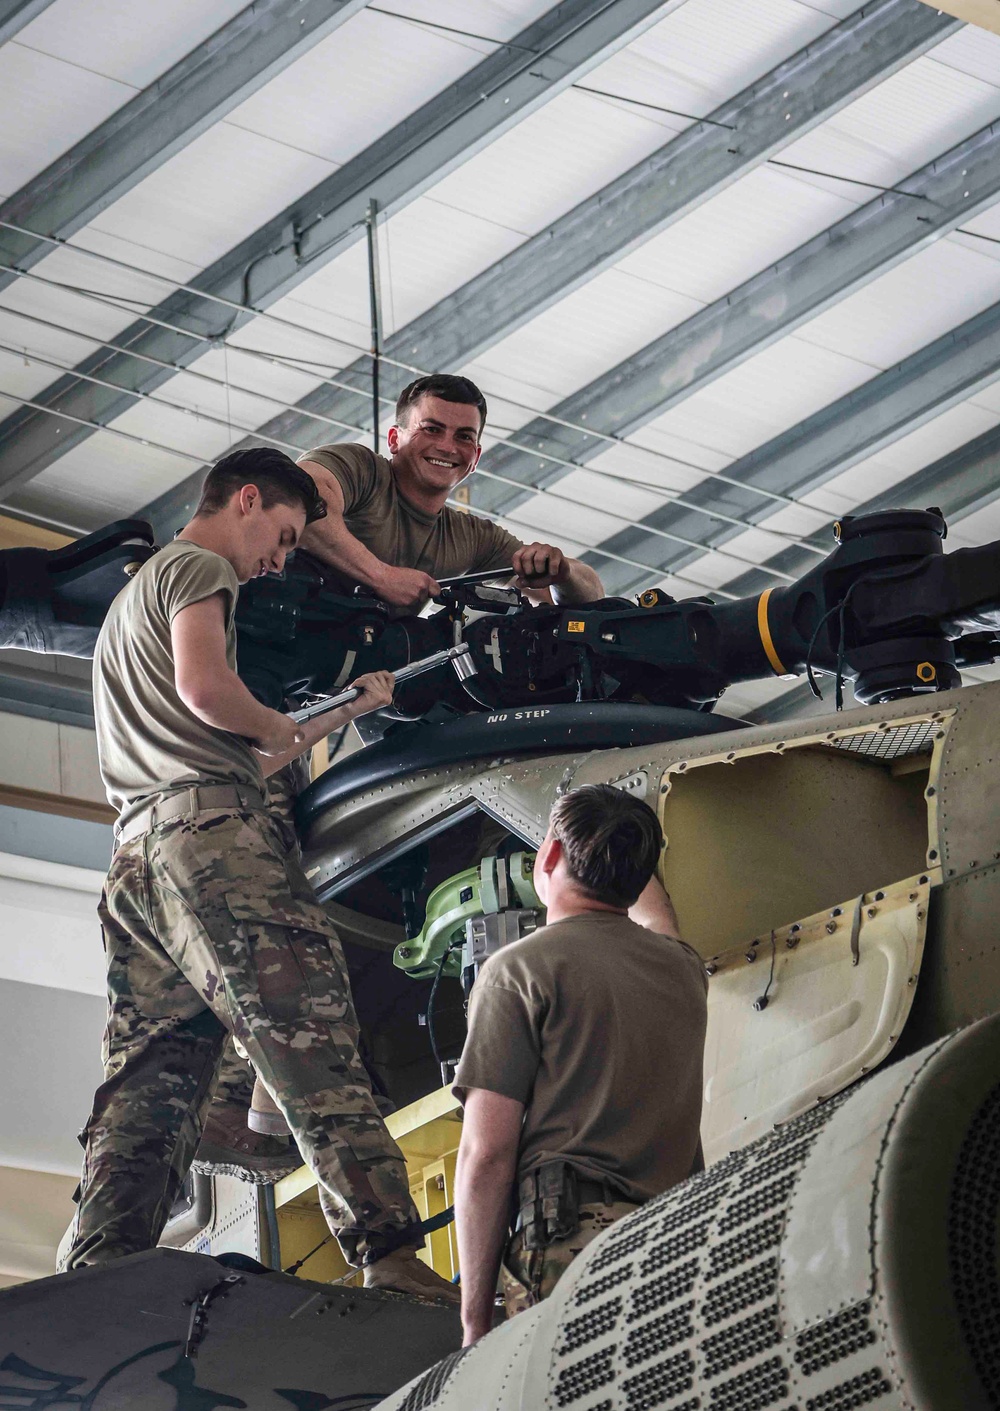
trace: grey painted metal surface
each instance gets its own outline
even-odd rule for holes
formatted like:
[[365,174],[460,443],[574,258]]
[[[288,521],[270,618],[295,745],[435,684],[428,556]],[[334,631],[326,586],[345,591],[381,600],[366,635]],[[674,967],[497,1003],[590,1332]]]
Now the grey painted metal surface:
[[[67,238],[324,37],[365,7],[366,0],[255,0],[187,56],[130,100],[0,206],[0,219],[43,234]],[[51,244],[0,226],[0,262],[28,269],[52,251]],[[14,281],[15,275],[0,270],[0,289]]]
[[98,870],[107,869],[113,849],[113,829],[110,825],[0,804],[0,851],[24,857]]
[[[374,198],[382,215],[390,214],[651,24],[678,0],[564,0],[503,46],[214,263],[193,282],[197,288],[250,307],[262,308],[284,295],[360,237],[370,200]],[[80,385],[70,374],[54,382],[39,399],[92,421],[106,424],[135,401],[130,389],[152,391],[172,374],[104,349],[80,363],[81,372],[97,372],[122,386],[122,393]],[[0,425],[0,487],[8,490],[32,477],[63,452],[92,434],[87,427],[73,427],[40,413],[22,410]],[[242,318],[230,308],[178,290],[151,311],[157,319],[213,337],[225,336]],[[173,365],[184,366],[204,352],[204,343],[137,321],[116,340]],[[882,0],[886,3],[915,5],[916,0]],[[362,399],[366,417],[370,410],[367,397]]]
[[[196,1253],[160,1249],[0,1291],[0,1353],[9,1405],[54,1405],[75,1395],[77,1404],[98,1405],[105,1411],[149,1411],[165,1405],[210,1411],[225,1407],[252,1407],[254,1411],[363,1410],[461,1344],[458,1310],[393,1293],[314,1282],[275,1272],[256,1272]],[[200,1303],[202,1317],[191,1316]]]
[[0,667],[0,712],[27,716],[92,729],[94,725],[92,690],[89,681],[78,680],[46,670],[3,663]]
[[[899,192],[882,194],[652,342],[552,408],[556,417],[592,427],[603,436],[565,428],[539,416],[512,438],[522,446],[495,447],[484,456],[484,468],[531,486],[550,486],[568,472],[537,454],[540,450],[583,465],[607,448],[606,436],[627,436],[727,371],[991,204],[1000,192],[1000,124],[994,122],[898,183]],[[472,488],[474,504],[499,513],[522,503],[528,494],[496,482],[476,479]]]
[[[87,1120],[94,1092],[102,1080],[101,1037],[108,1009],[104,996],[76,993],[67,989],[0,979],[0,1003],[4,1017],[4,1055],[12,1070],[0,1088],[0,1164],[74,1174],[80,1170],[81,1153],[76,1134]],[[100,944],[94,919],[95,947]],[[8,944],[21,938],[8,937]]]
[[[695,124],[407,326],[386,343],[385,356],[429,368],[456,368],[777,151],[942,39],[959,23],[913,0],[877,0],[833,28],[710,114],[714,125]],[[249,302],[259,307],[289,288],[332,252],[328,243],[296,266],[287,246],[295,240],[295,210],[315,214],[318,190],[203,274],[200,284],[242,301],[244,271],[254,263]],[[72,428],[40,413],[21,411],[0,424],[0,490],[22,484],[91,432],[85,427]],[[369,415],[370,360],[361,357],[344,374],[361,389],[357,394],[320,387],[262,428],[264,434],[306,446],[329,438],[329,427],[310,420],[310,412],[365,425]],[[133,397],[78,385],[70,375],[54,383],[40,398],[86,419],[106,423],[134,401]],[[210,309],[189,295],[176,295],[155,312],[173,322],[194,318],[200,331],[219,331],[231,323],[231,311]],[[197,350],[185,339],[136,325],[123,338],[169,362],[189,362]],[[85,372],[101,368],[127,387],[152,388],[169,374],[99,353],[80,366]],[[368,182],[352,219],[362,219],[368,195],[375,194],[383,211],[392,207],[375,182]],[[387,395],[394,395],[409,378],[403,370],[383,367]],[[322,225],[315,236],[303,231],[299,239],[320,240]],[[181,500],[191,495],[191,486],[179,488]],[[618,3],[615,16],[624,20],[625,6]]]
[[[709,478],[686,493],[686,500],[753,521],[763,519],[773,511],[773,501],[756,492],[755,488],[783,494],[804,494],[971,395],[1000,376],[1000,302],[854,390],[727,467],[727,475],[747,483],[745,492]],[[586,557],[601,569],[612,592],[623,592],[690,563],[698,552],[672,546],[637,527],[613,535]],[[665,505],[644,518],[644,522],[662,530],[672,530],[703,543],[706,550],[726,542],[739,531],[697,511]],[[600,557],[601,547],[649,562],[651,571],[646,578]]]
[[52,0],[0,0],[0,45],[12,38],[48,7]]

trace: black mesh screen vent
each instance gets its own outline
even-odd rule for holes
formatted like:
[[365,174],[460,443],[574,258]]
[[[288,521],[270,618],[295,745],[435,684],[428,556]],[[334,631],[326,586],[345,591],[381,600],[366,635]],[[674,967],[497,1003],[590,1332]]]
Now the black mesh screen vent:
[[741,1272],[717,1286],[707,1297],[703,1309],[703,1321],[707,1326],[711,1326],[761,1301],[773,1296],[777,1292],[778,1264],[774,1257]]
[[[812,1133],[805,1138],[785,1146],[774,1155],[760,1162],[742,1174],[737,1187],[741,1192],[765,1181],[787,1169],[794,1167],[797,1169],[808,1152],[816,1134]],[[796,1127],[796,1136],[801,1136],[801,1132]]]
[[677,1299],[690,1293],[693,1288],[698,1268],[698,1260],[691,1260],[653,1279],[633,1291],[631,1299],[631,1309],[625,1321],[631,1322],[663,1307]]
[[794,1359],[804,1376],[809,1376],[874,1343],[877,1339],[868,1317],[871,1310],[870,1302],[866,1300],[845,1309],[798,1335]]
[[583,1315],[569,1321],[563,1329],[563,1340],[559,1349],[560,1355],[565,1355],[576,1350],[606,1333],[614,1327],[621,1310],[622,1302],[619,1296],[605,1303],[591,1309]]
[[621,1234],[609,1239],[599,1255],[592,1259],[588,1269],[593,1273],[599,1273],[621,1258],[636,1251],[645,1245],[653,1232],[648,1223],[637,1228],[630,1226]]
[[[689,1351],[664,1359],[660,1364],[632,1377],[623,1380],[620,1385],[626,1396],[626,1404],[630,1411],[647,1411],[691,1389],[693,1385],[694,1364]],[[690,1406],[698,1406],[698,1398],[685,1403]]]
[[567,1406],[614,1380],[613,1357],[616,1349],[613,1345],[598,1352],[585,1357],[565,1368],[560,1372],[555,1389],[555,1398],[559,1407]]
[[892,1391],[892,1387],[880,1368],[875,1367],[807,1400],[806,1411],[852,1411],[880,1399]]
[[779,1342],[781,1337],[777,1319],[777,1304],[771,1304],[757,1310],[749,1316],[702,1341],[700,1350],[704,1359],[704,1376],[711,1378],[755,1357]]
[[652,1273],[672,1263],[677,1259],[703,1246],[707,1237],[710,1226],[706,1221],[683,1231],[679,1234],[653,1247],[643,1260],[640,1267],[643,1274]]
[[433,1367],[411,1388],[401,1405],[398,1411],[421,1411],[431,1406],[441,1393],[468,1349],[462,1349],[447,1357]]
[[574,1300],[577,1305],[582,1305],[620,1285],[631,1277],[632,1271],[632,1264],[627,1264],[593,1281],[581,1285],[577,1290],[574,1296]]
[[778,1403],[788,1398],[790,1374],[779,1356],[775,1356],[762,1363],[748,1369],[714,1387],[711,1393],[711,1411],[747,1411],[751,1407],[758,1409]]
[[778,1205],[783,1205],[799,1172],[795,1169],[788,1172],[778,1180],[768,1185],[752,1190],[749,1194],[734,1202],[718,1223],[717,1227],[720,1233],[724,1233],[764,1213]]
[[960,1152],[950,1200],[949,1241],[953,1290],[961,1323],[971,1358],[992,1406],[1000,1406],[1000,1296],[997,1237],[1000,1218],[1000,1086],[994,1090],[976,1115]]
[[744,1229],[715,1248],[710,1255],[709,1271],[711,1278],[727,1272],[739,1265],[759,1256],[779,1242],[784,1220],[784,1212],[780,1211],[759,1223]]
[[695,1335],[692,1314],[695,1305],[691,1300],[669,1311],[644,1323],[629,1334],[624,1349],[624,1361],[629,1368],[636,1366],[656,1355]]

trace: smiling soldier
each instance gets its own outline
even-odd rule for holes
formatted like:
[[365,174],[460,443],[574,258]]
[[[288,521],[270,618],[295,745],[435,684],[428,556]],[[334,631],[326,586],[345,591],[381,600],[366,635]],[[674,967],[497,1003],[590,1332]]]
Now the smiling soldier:
[[308,452],[298,463],[315,481],[328,506],[327,519],[308,528],[302,548],[326,566],[330,580],[349,593],[359,583],[399,610],[417,611],[439,591],[439,578],[512,566],[518,587],[535,595],[549,588],[556,603],[591,602],[604,596],[597,572],[547,543],[524,544],[492,521],[451,508],[447,503],[457,487],[471,475],[479,461],[487,411],[484,396],[468,378],[439,373],[413,381],[398,397],[395,423],[388,431],[388,459],[359,444],[327,445]]
[[[474,383],[460,375],[436,374],[411,382],[398,397],[395,423],[388,430],[389,459],[360,444],[327,445],[308,451],[299,461],[328,507],[326,517],[309,525],[302,538],[299,559],[311,559],[330,588],[348,595],[360,584],[400,613],[418,612],[439,589],[439,578],[513,567],[516,585],[533,600],[565,604],[598,601],[604,592],[596,571],[550,544],[535,542],[526,545],[492,521],[448,506],[447,501],[477,467],[487,412],[485,397]],[[230,1044],[222,1061],[217,1097],[208,1119],[196,1169],[222,1171],[250,1181],[275,1181],[297,1165],[296,1156],[282,1141],[285,1126],[258,1084],[251,1102],[252,1077]],[[292,816],[296,795],[309,780],[301,761],[269,779],[269,799],[280,828],[294,838]]]

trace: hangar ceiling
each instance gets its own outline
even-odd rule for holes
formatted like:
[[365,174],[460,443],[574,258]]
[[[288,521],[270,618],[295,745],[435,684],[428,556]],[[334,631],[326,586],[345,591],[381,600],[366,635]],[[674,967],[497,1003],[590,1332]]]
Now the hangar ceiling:
[[[148,509],[163,536],[182,523],[203,465],[250,437],[301,450],[326,440],[371,440],[373,417],[367,223],[374,213],[382,310],[381,431],[399,387],[422,370],[465,371],[490,400],[486,455],[470,487],[472,504],[523,537],[547,536],[594,563],[615,595],[660,583],[676,595],[741,595],[794,578],[830,547],[830,521],[861,508],[941,504],[951,524],[949,548],[1000,536],[1000,37],[912,0],[438,0],[166,0],[141,10],[126,0],[0,0],[0,510],[10,517],[73,535]],[[730,690],[722,709],[769,719],[802,708],[800,690],[776,679]]]

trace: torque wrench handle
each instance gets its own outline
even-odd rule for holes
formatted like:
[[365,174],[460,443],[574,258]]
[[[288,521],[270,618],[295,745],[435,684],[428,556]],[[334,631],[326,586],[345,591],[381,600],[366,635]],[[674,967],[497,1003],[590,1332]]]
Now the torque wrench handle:
[[[401,683],[447,663],[451,661],[462,680],[475,672],[468,645],[463,641],[458,644],[402,667],[395,674],[396,684]],[[351,687],[331,696],[324,697],[311,705],[290,713],[290,718],[300,725],[355,700],[361,693],[355,688]]]

